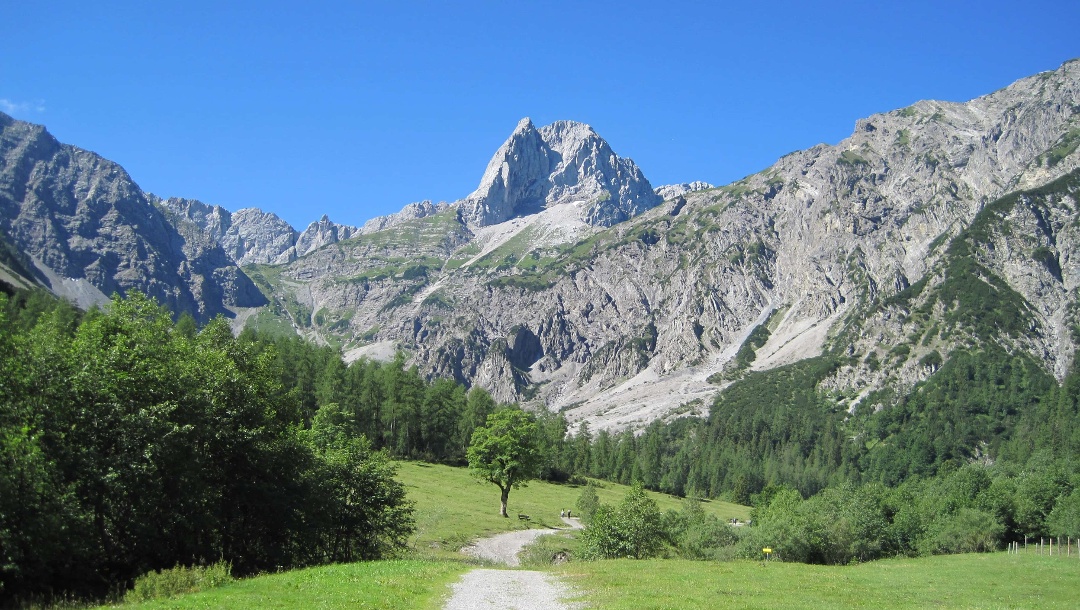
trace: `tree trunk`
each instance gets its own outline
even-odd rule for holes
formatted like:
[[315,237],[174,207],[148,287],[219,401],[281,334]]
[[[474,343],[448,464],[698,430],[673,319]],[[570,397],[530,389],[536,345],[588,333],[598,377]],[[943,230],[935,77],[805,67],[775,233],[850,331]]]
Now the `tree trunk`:
[[507,510],[508,494],[509,496],[510,486],[500,487],[501,491],[501,498],[500,515],[503,517],[508,517]]

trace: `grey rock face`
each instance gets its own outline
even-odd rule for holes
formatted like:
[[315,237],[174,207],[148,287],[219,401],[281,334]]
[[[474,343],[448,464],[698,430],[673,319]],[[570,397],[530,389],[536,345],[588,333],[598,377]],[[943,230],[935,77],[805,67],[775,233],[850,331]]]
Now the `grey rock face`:
[[346,225],[340,225],[329,220],[324,214],[319,221],[311,223],[297,238],[295,246],[296,256],[302,256],[320,248],[349,238],[360,233],[358,228]]
[[[647,210],[590,237],[586,249],[535,250],[525,238],[509,256],[452,253],[442,259],[466,261],[412,279],[368,280],[364,303],[351,314],[350,325],[405,348],[423,371],[485,386],[503,398],[528,398],[605,427],[639,426],[680,406],[668,396],[710,396],[705,378],[721,370],[751,329],[776,313],[770,341],[759,350],[754,368],[769,368],[814,355],[845,336],[852,356],[864,357],[877,346],[903,342],[911,329],[898,321],[902,312],[872,313],[879,302],[934,272],[951,238],[968,226],[983,206],[1022,185],[1039,185],[1075,169],[1080,162],[1067,137],[1080,125],[1080,63],[1071,62],[1056,71],[1033,77],[966,104],[925,102],[858,121],[853,135],[834,146],[822,145],[786,156],[762,173],[722,188],[684,192],[669,206]],[[582,129],[556,124],[550,134],[524,120],[489,166],[479,190],[460,204],[461,218],[473,226],[493,223],[552,203],[578,200],[594,181],[574,181],[563,152],[577,149],[585,159],[599,159],[604,146]],[[1061,374],[1074,351],[1065,303],[1074,301],[1068,266],[1079,256],[1066,247],[1075,238],[1065,228],[1055,232],[1058,246],[1041,245],[1058,257],[1064,287],[1054,287],[1029,255],[986,259],[1018,292],[1044,309],[1042,338],[1017,344]],[[891,383],[913,383],[930,372],[914,357],[877,372],[859,366],[840,370],[831,383],[852,401],[865,389]],[[309,307],[316,311],[342,291],[327,279],[314,292]],[[1020,215],[1015,222],[1034,232],[1036,217]],[[1004,241],[996,252],[1020,251]],[[947,355],[950,345],[927,345]],[[289,267],[298,270],[308,263],[302,258]],[[1065,216],[1051,222],[1069,226]]]
[[634,216],[657,205],[661,200],[632,160],[619,158],[605,141],[587,125],[570,121],[559,121],[537,130],[529,118],[524,118],[490,161],[476,191],[458,203],[463,217],[470,226],[479,227],[494,225],[515,217],[535,213],[547,207],[577,202],[584,203],[583,219],[594,226],[610,226]]
[[258,263],[265,264],[280,264],[293,260],[296,255],[293,247],[299,235],[292,226],[276,215],[254,208],[243,208],[232,214],[232,224],[220,241],[224,249],[239,266]]
[[274,214],[264,212],[256,208],[247,208],[231,213],[220,206],[206,204],[199,201],[179,198],[171,198],[158,202],[173,214],[199,227],[205,236],[220,244],[232,261],[241,266],[251,264],[278,264],[288,262],[296,257],[294,246],[299,235],[289,224]]
[[240,266],[251,264],[284,264],[324,246],[347,239],[360,233],[356,227],[334,223],[325,215],[318,221],[311,223],[301,234],[277,215],[254,208],[244,208],[232,214],[220,206],[213,206],[194,200],[171,198],[160,203],[176,216],[199,227],[204,236],[221,245],[234,263]]
[[[119,166],[91,152],[57,142],[43,127],[18,121],[0,113],[0,227],[10,243],[48,272],[43,275],[52,279],[85,280],[105,296],[137,288],[177,312],[187,311],[204,320],[218,314],[228,314],[228,306],[259,306],[266,302],[250,280],[234,266],[218,244],[204,235],[202,227],[192,221],[174,225],[167,209],[156,206]],[[202,211],[198,219],[213,231],[219,231],[224,220],[220,213]]]
[[673,200],[679,196],[687,193],[715,188],[715,186],[709,183],[701,181],[692,181],[694,182],[676,184],[664,185],[654,188],[655,193],[665,201]]
[[445,202],[433,203],[429,200],[407,204],[400,212],[374,218],[365,222],[359,233],[367,234],[373,233],[387,229],[407,221],[435,215],[444,211],[451,206]]

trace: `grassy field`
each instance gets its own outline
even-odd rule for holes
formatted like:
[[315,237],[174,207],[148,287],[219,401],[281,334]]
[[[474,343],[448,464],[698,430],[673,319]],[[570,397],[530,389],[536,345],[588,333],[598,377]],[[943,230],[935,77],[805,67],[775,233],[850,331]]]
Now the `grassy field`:
[[[510,530],[531,527],[565,527],[558,515],[565,509],[575,510],[575,504],[584,487],[578,485],[558,484],[535,481],[522,488],[511,491],[508,504],[509,519],[498,516],[499,492],[495,485],[475,479],[466,469],[415,462],[399,462],[398,477],[406,486],[409,498],[415,502],[417,531],[413,541],[417,552],[421,557],[438,558],[456,557],[459,549],[471,540]],[[705,510],[716,514],[723,519],[749,517],[749,507],[713,500],[704,503]],[[605,482],[598,492],[601,503],[618,504],[629,487]],[[650,492],[662,511],[679,509],[683,500],[679,498]],[[518,513],[532,517],[529,526],[518,519]]]
[[606,610],[714,609],[879,608],[902,609],[946,608],[1076,608],[1080,602],[1080,560],[993,553],[882,560],[854,566],[818,566],[773,562],[768,564],[746,561],[720,563],[677,560],[583,562],[566,564],[557,571],[596,608]]
[[272,608],[335,609],[339,608],[400,609],[433,609],[442,607],[450,584],[473,566],[462,562],[403,560],[333,565],[297,570],[240,580],[228,585],[171,599],[122,606],[133,609],[191,609],[220,608],[253,609]]
[[[885,560],[852,566],[817,566],[754,561],[702,562],[679,560],[572,562],[553,568],[545,561],[552,550],[576,549],[576,541],[546,536],[532,554],[523,555],[528,568],[549,570],[563,577],[593,610],[738,608],[784,609],[797,608],[1074,608],[1080,598],[1080,559],[999,553]],[[416,505],[418,531],[414,539],[414,559],[316,567],[240,580],[220,588],[153,603],[124,606],[136,608],[439,608],[446,601],[450,584],[476,565],[463,559],[457,550],[474,538],[527,526],[516,518],[517,513],[530,514],[533,526],[560,525],[559,510],[573,507],[583,487],[536,482],[510,493],[510,520],[498,516],[498,492],[494,485],[475,481],[466,469],[410,462],[398,463],[400,477]],[[708,501],[704,506],[722,518],[747,518],[748,507]],[[602,502],[617,503],[627,488],[607,482],[599,491]],[[652,493],[663,511],[679,508],[682,500]]]

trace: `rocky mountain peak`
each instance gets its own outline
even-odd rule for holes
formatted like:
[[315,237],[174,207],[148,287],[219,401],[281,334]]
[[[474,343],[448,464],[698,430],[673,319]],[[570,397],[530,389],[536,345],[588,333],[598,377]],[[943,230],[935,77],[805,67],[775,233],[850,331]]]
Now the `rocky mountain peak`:
[[519,133],[531,131],[535,131],[535,127],[530,117],[523,117],[518,123],[514,130],[512,136]]
[[572,121],[559,121],[537,129],[528,117],[519,122],[510,136],[491,159],[477,189],[459,203],[464,221],[472,227],[490,226],[517,217],[533,214],[556,205],[579,204],[582,219],[595,226],[609,226],[634,216],[661,202],[639,169],[631,160],[618,157],[607,143],[589,125]]
[[360,233],[365,234],[375,233],[400,224],[409,220],[423,218],[437,214],[449,208],[450,204],[443,202],[434,203],[428,200],[407,204],[400,212],[374,218],[367,221],[360,230]]
[[324,246],[348,239],[361,231],[357,228],[352,226],[338,224],[330,220],[328,216],[324,214],[319,221],[311,223],[298,237],[295,245],[296,255],[302,256]]

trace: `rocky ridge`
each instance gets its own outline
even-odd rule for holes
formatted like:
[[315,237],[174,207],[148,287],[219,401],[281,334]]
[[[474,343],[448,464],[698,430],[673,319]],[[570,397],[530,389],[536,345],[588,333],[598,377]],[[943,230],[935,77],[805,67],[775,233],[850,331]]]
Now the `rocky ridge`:
[[303,232],[298,232],[290,225],[275,214],[265,212],[257,208],[245,208],[232,213],[220,206],[206,204],[196,200],[173,198],[162,200],[153,197],[155,203],[167,209],[181,222],[193,223],[205,236],[220,244],[233,262],[239,266],[254,264],[283,264],[305,255],[321,247],[352,237],[361,231],[355,227],[334,223],[325,215],[319,220],[310,224]]
[[715,188],[715,185],[702,181],[695,181],[688,183],[684,183],[664,185],[655,188],[654,191],[663,201],[673,200],[678,197],[687,193]]
[[[852,409],[874,388],[908,386],[928,376],[957,347],[992,340],[1028,352],[1061,378],[1075,353],[1080,271],[1074,174],[1080,164],[1080,62],[1073,61],[967,103],[925,102],[860,120],[847,140],[789,154],[764,171],[720,188],[697,182],[654,189],[631,161],[619,158],[589,126],[565,120],[539,129],[523,119],[489,164],[475,192],[453,204],[421,202],[355,229],[322,219],[300,234],[275,216],[255,210],[228,211],[196,202],[145,197],[119,168],[85,151],[34,139],[35,127],[8,119],[3,132],[0,202],[4,235],[59,282],[82,282],[101,292],[115,285],[145,289],[177,309],[233,312],[245,308],[278,318],[306,337],[341,345],[350,359],[404,350],[421,371],[487,387],[499,400],[518,400],[564,411],[572,421],[588,420],[597,428],[639,427],[654,419],[704,411],[716,390],[749,370],[765,370],[830,350],[849,357],[822,385]],[[1007,300],[1026,324],[1023,330],[987,334],[958,320],[948,292],[961,267],[987,287],[989,298]],[[66,259],[72,245],[127,264],[88,274]],[[111,246],[100,241],[102,232],[139,235],[153,225],[171,249],[123,237]],[[248,276],[236,266],[253,264],[266,307],[240,285]],[[83,178],[69,178],[55,151],[78,158]],[[101,208],[109,213],[80,213],[98,225],[74,223],[65,207]],[[70,237],[72,229],[100,237],[87,245]],[[765,340],[746,349],[751,332]],[[49,199],[24,194],[51,191]]]
[[168,213],[146,196],[119,165],[77,147],[61,144],[42,127],[18,121],[0,113],[0,233],[14,247],[41,283],[85,307],[100,302],[113,293],[139,289],[176,311],[189,311],[203,320],[228,311],[230,307],[263,305],[267,301],[245,274],[235,266],[219,245],[199,230],[186,231],[172,223]]
[[[355,345],[389,343],[406,349],[422,370],[486,386],[501,400],[531,400],[603,427],[640,426],[657,417],[703,411],[717,386],[738,375],[730,363],[752,329],[766,323],[771,331],[750,366],[762,370],[818,354],[838,342],[861,362],[881,346],[906,341],[903,313],[878,306],[923,278],[933,277],[951,239],[966,229],[986,205],[1023,185],[1044,184],[1075,169],[1077,86],[1080,65],[1074,62],[967,103],[925,102],[858,121],[853,135],[834,146],[822,145],[786,156],[764,172],[719,189],[685,192],[666,205],[643,212],[631,220],[582,234],[572,244],[543,243],[525,218],[511,218],[475,231],[505,229],[498,247],[481,249],[461,225],[462,246],[421,275],[387,272],[387,284],[368,279],[365,295],[345,303],[334,279],[306,283],[313,311],[324,306],[331,317],[352,312],[346,335],[364,338]],[[1060,376],[1076,346],[1066,329],[1077,323],[1067,305],[1076,301],[1072,277],[1054,287],[1020,246],[1004,243],[998,251],[1017,252],[1015,260],[986,263],[1015,268],[1001,274],[1028,299],[1041,302],[1040,328],[1055,329],[1015,343],[1035,355]],[[887,383],[912,384],[933,371],[919,362],[932,350],[946,355],[956,343],[918,345],[908,357],[876,370],[869,364],[844,367],[828,383],[852,406],[870,389]],[[482,184],[525,185],[503,161],[537,136],[524,123],[492,163]],[[284,268],[284,275],[298,277],[307,262],[301,259]],[[404,256],[407,242],[387,230],[382,243],[399,245]],[[538,157],[524,163],[524,175],[532,175]],[[1053,252],[1065,261],[1076,260],[1074,252]],[[1048,249],[1065,247],[1071,238],[1057,239]],[[1057,291],[1053,305],[1041,296]]]

